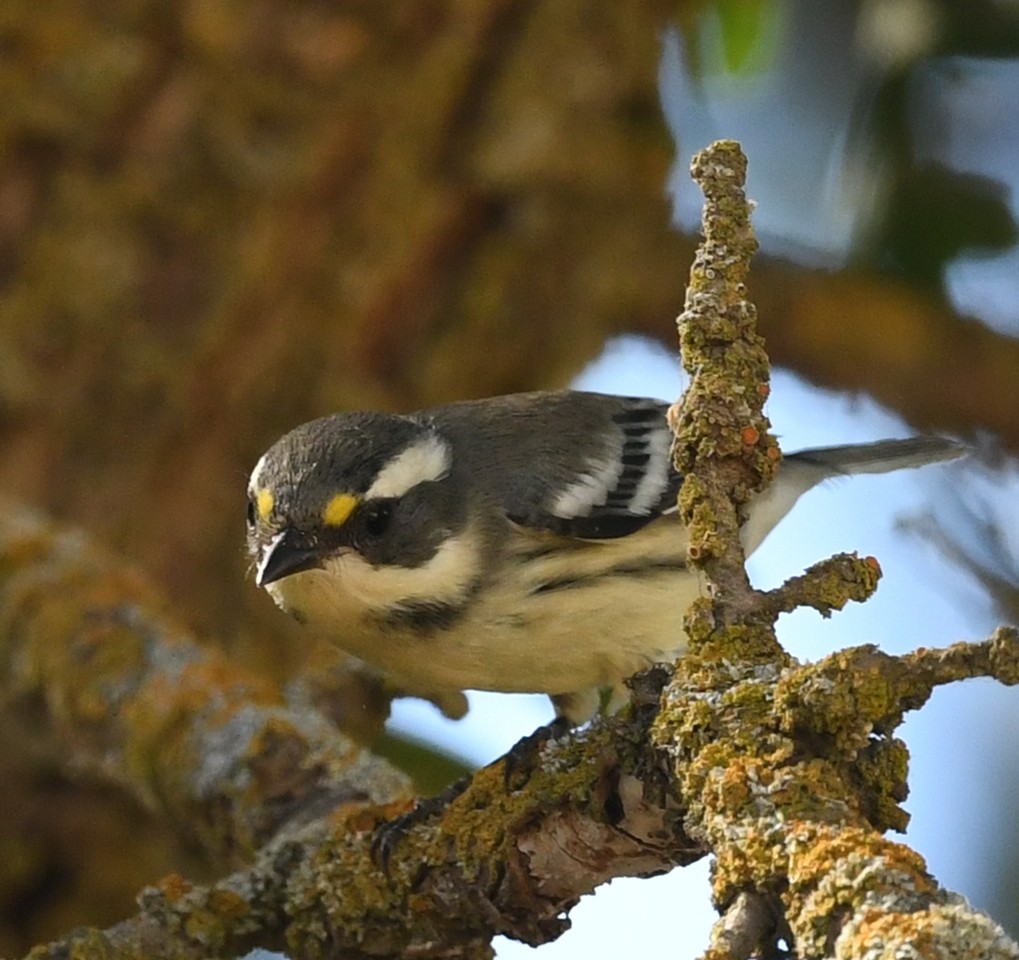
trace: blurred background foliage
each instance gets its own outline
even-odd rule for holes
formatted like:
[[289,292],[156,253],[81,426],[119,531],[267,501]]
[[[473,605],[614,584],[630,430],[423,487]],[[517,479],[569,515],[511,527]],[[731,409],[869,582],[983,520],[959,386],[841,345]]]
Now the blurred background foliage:
[[[717,136],[737,136],[748,150],[762,249],[751,284],[773,361],[824,387],[868,393],[921,429],[955,432],[979,442],[988,457],[1019,453],[1019,286],[1015,194],[1019,179],[1019,5],[1012,0],[814,0],[730,0],[648,3],[259,0],[4,0],[0,12],[0,475],[3,492],[84,528],[150,573],[180,620],[254,667],[284,677],[306,668],[333,690],[339,721],[353,723],[362,689],[247,584],[242,546],[245,477],[265,446],[300,420],[360,405],[403,410],[452,399],[566,384],[615,336],[637,333],[672,345],[694,243],[699,200],[684,177],[689,155]],[[105,924],[130,911],[130,894],[170,868],[201,876],[201,864],[137,811],[86,784],[68,782],[32,750],[30,717],[5,726],[0,765],[13,804],[0,827],[0,952],[14,952],[78,923]],[[1016,611],[1014,516],[989,508],[972,543],[957,543],[933,520],[927,533]],[[1000,918],[1017,931],[1015,837],[1002,839]]]

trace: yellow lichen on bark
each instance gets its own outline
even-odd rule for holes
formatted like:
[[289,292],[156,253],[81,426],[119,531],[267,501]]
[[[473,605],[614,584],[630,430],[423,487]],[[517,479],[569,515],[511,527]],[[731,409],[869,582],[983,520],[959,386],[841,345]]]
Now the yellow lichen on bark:
[[[883,830],[904,828],[906,750],[891,734],[907,710],[922,704],[935,684],[983,669],[1014,683],[1015,634],[951,658],[892,658],[868,647],[842,651],[816,664],[800,666],[780,649],[773,626],[780,613],[808,604],[827,616],[851,600],[865,600],[875,590],[881,569],[875,558],[842,555],[825,560],[766,595],[753,590],[746,577],[738,531],[743,503],[770,480],[780,459],[761,407],[767,395],[767,360],[744,285],[755,246],[742,187],[746,164],[736,144],[721,141],[696,157],[691,170],[705,192],[704,235],[692,269],[686,309],[680,319],[680,343],[692,386],[669,413],[676,436],[675,463],[685,476],[678,507],[690,534],[690,562],[705,578],[704,595],[692,605],[685,621],[691,650],[676,666],[651,732],[655,743],[672,762],[690,833],[705,842],[714,854],[713,896],[723,914],[708,956],[716,956],[735,929],[729,911],[747,894],[767,907],[753,912],[756,938],[744,950],[769,952],[786,924],[799,957],[858,956],[866,941],[838,938],[844,924],[875,931],[876,905],[890,916],[910,915],[910,923],[882,925],[891,949],[908,944],[916,931],[930,936],[936,911],[951,898],[935,884],[920,855],[881,836]],[[930,943],[947,947],[951,932],[943,930]],[[999,956],[1013,956],[1014,947],[1001,939]]]

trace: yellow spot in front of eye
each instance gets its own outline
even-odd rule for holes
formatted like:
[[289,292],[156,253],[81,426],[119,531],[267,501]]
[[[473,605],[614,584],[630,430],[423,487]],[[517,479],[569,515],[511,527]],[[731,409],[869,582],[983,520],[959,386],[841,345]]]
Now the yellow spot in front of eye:
[[267,521],[272,511],[275,502],[273,493],[267,488],[263,488],[257,492],[256,499],[256,505],[259,516],[263,521]]
[[358,501],[354,495],[344,493],[333,496],[326,505],[322,513],[322,520],[325,525],[337,527],[342,526],[347,520],[357,505]]

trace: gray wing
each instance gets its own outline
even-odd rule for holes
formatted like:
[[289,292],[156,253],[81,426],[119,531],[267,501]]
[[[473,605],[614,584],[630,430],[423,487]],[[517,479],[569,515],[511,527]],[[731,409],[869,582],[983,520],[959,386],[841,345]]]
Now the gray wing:
[[453,432],[470,430],[471,471],[483,475],[486,488],[496,490],[505,515],[517,525],[579,539],[612,539],[632,534],[674,507],[680,479],[672,465],[672,435],[666,423],[667,405],[656,400],[564,391],[523,394],[451,405],[431,412],[431,419],[440,429]]

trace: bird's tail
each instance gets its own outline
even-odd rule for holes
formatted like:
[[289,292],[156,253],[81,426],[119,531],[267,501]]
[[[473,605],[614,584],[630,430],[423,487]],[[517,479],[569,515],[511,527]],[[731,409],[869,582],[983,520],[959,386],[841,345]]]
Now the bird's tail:
[[742,534],[745,549],[750,553],[776,524],[792,507],[800,495],[824,480],[855,474],[876,474],[904,468],[912,468],[960,457],[967,449],[955,441],[937,437],[915,437],[906,439],[801,450],[791,454],[783,460],[776,479],[754,502]]
[[790,455],[789,459],[820,467],[831,475],[876,474],[904,468],[911,468],[953,459],[966,454],[966,447],[954,440],[931,436],[919,436],[906,439],[890,439],[870,443],[828,447],[803,450]]

